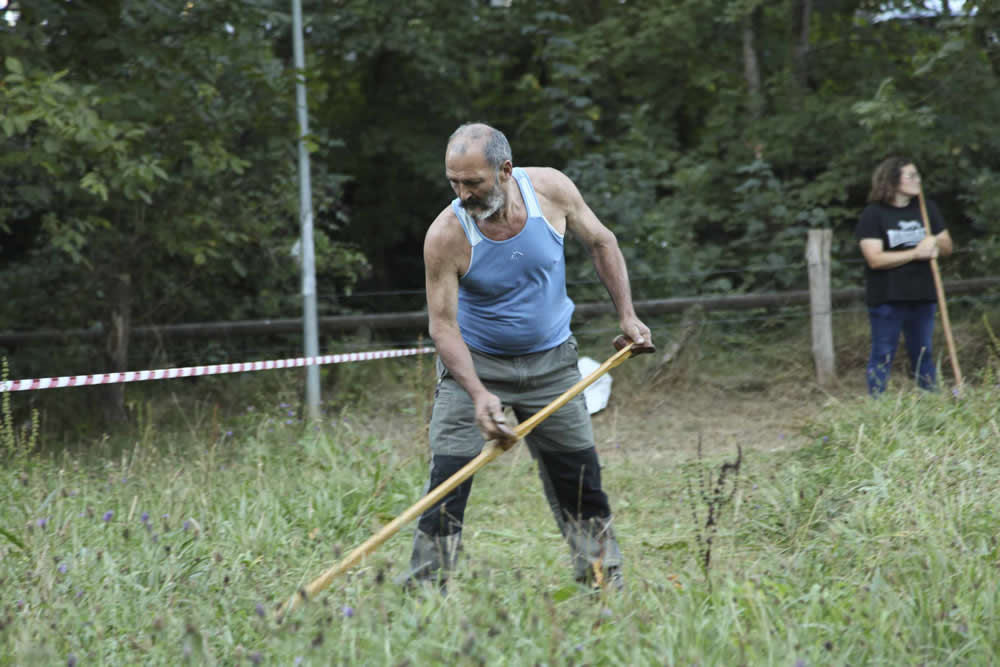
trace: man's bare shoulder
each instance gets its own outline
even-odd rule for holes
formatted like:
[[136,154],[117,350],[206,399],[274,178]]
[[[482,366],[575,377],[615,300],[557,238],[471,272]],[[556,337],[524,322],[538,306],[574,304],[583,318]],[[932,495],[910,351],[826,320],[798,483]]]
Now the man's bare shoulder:
[[536,193],[562,207],[568,207],[580,196],[577,188],[571,179],[558,169],[547,167],[524,167],[524,171],[528,176]]
[[439,213],[427,230],[424,241],[424,255],[442,258],[460,256],[463,249],[468,249],[468,241],[460,221],[450,205]]

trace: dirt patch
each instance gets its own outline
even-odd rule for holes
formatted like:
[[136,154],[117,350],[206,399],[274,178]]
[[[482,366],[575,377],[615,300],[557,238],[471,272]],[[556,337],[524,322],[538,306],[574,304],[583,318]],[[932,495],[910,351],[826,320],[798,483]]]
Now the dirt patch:
[[808,378],[786,379],[779,383],[761,381],[753,377],[700,377],[695,381],[660,382],[651,388],[636,389],[635,378],[627,375],[616,379],[608,408],[592,416],[597,446],[603,458],[642,457],[652,460],[665,459],[681,462],[696,458],[699,438],[705,456],[735,451],[738,443],[746,450],[772,451],[800,447],[808,441],[804,428],[816,420],[821,411],[832,403],[853,400],[865,392],[862,382],[847,377],[833,389],[823,390]]

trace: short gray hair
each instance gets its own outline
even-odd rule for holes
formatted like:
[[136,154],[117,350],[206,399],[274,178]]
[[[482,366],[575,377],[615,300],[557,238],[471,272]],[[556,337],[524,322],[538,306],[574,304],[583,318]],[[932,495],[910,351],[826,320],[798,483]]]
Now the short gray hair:
[[[499,169],[505,161],[512,161],[512,153],[510,145],[503,132],[485,123],[476,122],[463,124],[456,129],[449,138],[448,143],[449,148],[457,140],[466,140],[472,142],[477,142],[481,140],[484,142],[483,149],[485,159],[492,168]],[[464,153],[467,148],[464,145],[457,147],[459,151]]]

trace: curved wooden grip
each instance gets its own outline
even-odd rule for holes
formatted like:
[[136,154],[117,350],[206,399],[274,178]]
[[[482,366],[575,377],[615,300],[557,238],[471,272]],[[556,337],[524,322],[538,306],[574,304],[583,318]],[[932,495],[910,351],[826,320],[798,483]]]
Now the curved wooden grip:
[[615,349],[619,351],[632,344],[631,356],[635,356],[635,355],[655,352],[656,348],[653,344],[647,341],[640,345],[633,344],[631,340],[622,334],[616,337],[613,342]]

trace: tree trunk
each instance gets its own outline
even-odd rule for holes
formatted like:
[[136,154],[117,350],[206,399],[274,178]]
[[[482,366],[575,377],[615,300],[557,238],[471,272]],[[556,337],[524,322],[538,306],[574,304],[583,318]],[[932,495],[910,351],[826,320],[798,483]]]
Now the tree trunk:
[[793,37],[791,42],[793,51],[792,56],[792,68],[795,80],[801,89],[805,89],[808,85],[808,58],[810,47],[810,24],[813,0],[792,0],[792,15]]
[[761,117],[763,110],[763,99],[761,87],[761,79],[760,66],[756,43],[762,11],[761,6],[756,6],[744,17],[742,29],[742,42],[744,73],[748,91],[748,104],[752,120],[756,121]]
[[[119,275],[114,288],[112,309],[105,353],[108,372],[123,372],[128,370],[128,348],[131,323],[131,306],[132,288],[130,275],[126,273]],[[103,409],[106,424],[120,424],[127,421],[124,399],[124,385],[120,383],[106,385]]]

